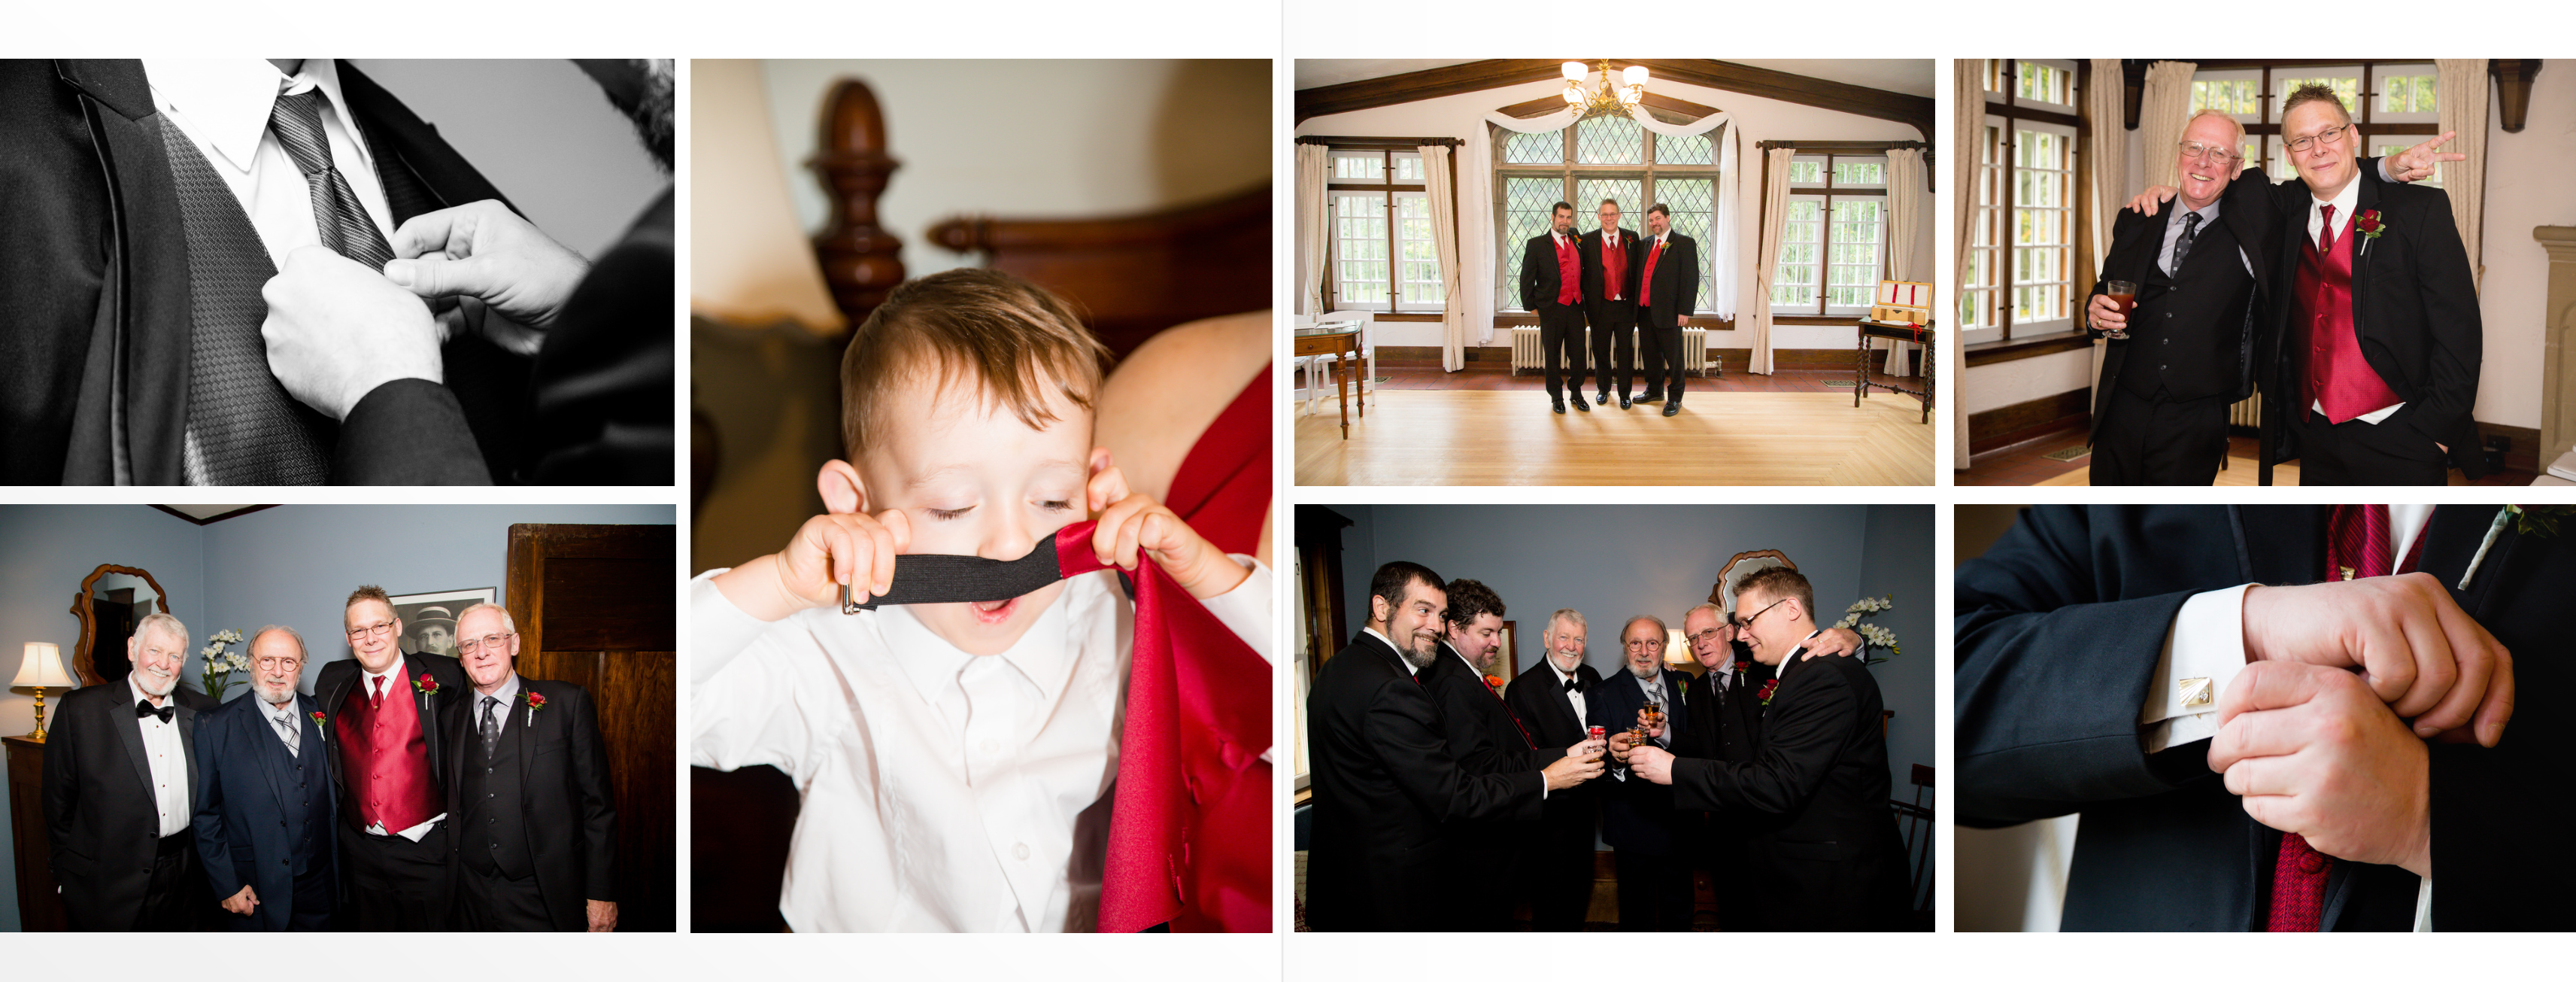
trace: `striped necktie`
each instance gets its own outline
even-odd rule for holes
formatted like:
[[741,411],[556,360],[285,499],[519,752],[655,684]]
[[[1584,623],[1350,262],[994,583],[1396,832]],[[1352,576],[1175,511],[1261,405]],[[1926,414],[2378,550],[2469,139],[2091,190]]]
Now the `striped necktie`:
[[300,755],[300,729],[290,709],[286,706],[271,706],[275,713],[270,717],[292,757]]
[[322,95],[318,89],[295,94],[281,94],[273,105],[270,125],[283,149],[307,179],[316,226],[322,244],[372,270],[381,270],[393,257],[388,243],[334,163],[320,117]]

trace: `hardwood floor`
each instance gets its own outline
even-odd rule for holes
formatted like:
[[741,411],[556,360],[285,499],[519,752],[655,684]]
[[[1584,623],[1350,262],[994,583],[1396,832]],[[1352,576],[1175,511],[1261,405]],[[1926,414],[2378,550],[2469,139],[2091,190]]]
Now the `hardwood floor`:
[[1849,390],[1819,392],[1690,391],[1679,416],[1663,417],[1660,404],[1553,415],[1543,394],[1524,391],[1430,391],[1381,388],[1361,418],[1354,404],[1349,440],[1340,439],[1339,414],[1328,399],[1312,415],[1300,415],[1300,403],[1288,403],[1296,429],[1296,483],[1306,485],[1930,485],[1934,426],[1922,425],[1916,399],[1876,393],[1855,409]]
[[[1956,472],[1956,485],[2090,486],[2089,453],[2064,462],[2048,458],[2048,453],[2083,449],[2085,434],[2077,429],[1977,456],[1968,470]],[[2228,467],[2221,470],[2212,487],[2257,487],[2258,471],[2255,462],[2256,442],[2253,437],[2230,436]],[[2537,475],[2521,471],[2498,471],[2476,481],[2467,481],[2456,468],[2447,474],[2450,486],[2525,486]],[[2295,462],[2274,467],[2274,486],[2291,487],[2300,485],[2299,467]]]

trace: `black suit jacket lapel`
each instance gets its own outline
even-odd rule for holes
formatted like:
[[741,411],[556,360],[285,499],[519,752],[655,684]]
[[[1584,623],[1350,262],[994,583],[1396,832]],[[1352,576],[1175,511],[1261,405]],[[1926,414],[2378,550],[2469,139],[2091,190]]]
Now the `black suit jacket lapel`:
[[186,239],[158,116],[141,63],[134,60],[66,60],[55,63],[58,78],[80,94],[81,109],[115,206],[107,232],[110,248],[96,321],[74,415],[63,478],[66,483],[179,484],[187,399],[192,323]]
[[[419,118],[390,93],[345,60],[335,65],[344,97],[360,121],[371,151],[377,155],[379,172],[396,165],[409,169],[432,199],[428,205],[442,207],[493,198],[508,206],[508,200],[437,134],[435,127]],[[397,222],[413,216],[398,214]]]
[[[2356,343],[2362,342],[2369,337],[2368,299],[2369,267],[2379,257],[2373,256],[2372,239],[2360,235],[2359,216],[2379,209],[2379,190],[2375,181],[2367,180],[2357,173],[2352,180],[2358,187],[2352,215],[2346,216],[2345,235],[2352,238],[2352,269],[2350,286]],[[2377,364],[2372,369],[2392,380],[2403,377],[2382,370]],[[2365,343],[2364,352],[2366,362],[2370,353]]]
[[2329,506],[2303,505],[2243,505],[2227,506],[2233,530],[2245,547],[2235,561],[2234,581],[2280,585],[2313,583],[2323,581],[2324,527]]
[[527,775],[535,744],[533,733],[539,713],[529,707],[528,696],[535,691],[532,680],[521,677],[519,693],[512,705],[504,708],[517,710],[522,717],[519,725],[505,724],[505,729],[515,729],[516,750],[515,755],[516,779],[523,793],[527,785]]
[[[155,792],[147,752],[132,705],[119,699],[108,702],[111,709],[109,717],[111,727],[119,736],[135,769],[139,782],[147,800],[155,800]],[[132,694],[132,687],[127,685],[124,694]]]
[[[195,711],[184,706],[177,706],[173,719],[178,728],[183,750],[187,783],[190,793],[190,803],[193,808],[197,774],[194,733],[196,718]],[[176,707],[176,694],[174,690],[173,703]]]

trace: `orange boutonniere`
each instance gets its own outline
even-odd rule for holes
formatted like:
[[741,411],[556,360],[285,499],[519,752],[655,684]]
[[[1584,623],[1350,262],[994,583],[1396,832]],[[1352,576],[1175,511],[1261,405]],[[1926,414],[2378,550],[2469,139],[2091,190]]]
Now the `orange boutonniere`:
[[1482,678],[1490,689],[1499,690],[1502,685],[1502,681],[1498,676],[1490,675],[1486,675]]

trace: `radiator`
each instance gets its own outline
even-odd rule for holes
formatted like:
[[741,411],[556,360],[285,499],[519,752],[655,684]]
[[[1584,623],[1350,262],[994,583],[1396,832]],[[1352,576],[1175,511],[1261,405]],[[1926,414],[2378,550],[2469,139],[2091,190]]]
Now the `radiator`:
[[2259,428],[2262,396],[2258,393],[2232,405],[2229,412],[2229,421],[2231,425],[2252,428]]
[[[1511,330],[1511,368],[1514,375],[1524,370],[1543,371],[1545,367],[1540,345],[1540,330],[1536,325],[1514,326]],[[1707,330],[1703,328],[1685,327],[1683,331],[1683,357],[1685,370],[1701,377],[1708,376]],[[1589,351],[1589,332],[1587,328],[1584,350]]]

